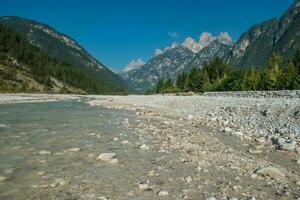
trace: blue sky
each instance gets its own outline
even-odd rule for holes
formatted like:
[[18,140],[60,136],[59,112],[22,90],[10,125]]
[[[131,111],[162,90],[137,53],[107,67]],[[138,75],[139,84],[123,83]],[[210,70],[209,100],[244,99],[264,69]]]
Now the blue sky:
[[117,69],[121,69],[133,59],[140,58],[147,61],[153,54],[155,49],[160,48],[164,48],[174,42],[182,42],[186,37],[190,36],[198,40],[200,33],[205,31],[210,32],[216,35],[220,32],[229,32],[233,39],[237,40],[241,34],[247,30],[250,26],[268,19],[279,16],[292,4],[293,0],[71,0],[7,0],[1,2],[0,11],[0,15],[4,16],[9,15],[13,15],[33,19],[47,24],[53,27],[59,31],[65,33],[73,38],[106,66]]

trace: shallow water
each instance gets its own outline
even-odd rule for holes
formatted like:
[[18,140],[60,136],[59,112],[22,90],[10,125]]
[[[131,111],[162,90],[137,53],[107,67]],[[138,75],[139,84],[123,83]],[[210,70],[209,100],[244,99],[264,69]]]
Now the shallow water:
[[[57,178],[62,178],[73,182],[82,181],[86,179],[95,183],[100,180],[92,180],[100,175],[94,176],[93,172],[102,173],[99,169],[98,163],[91,159],[87,159],[87,155],[94,153],[95,155],[105,152],[111,152],[114,146],[113,138],[122,134],[125,139],[128,134],[128,130],[122,125],[122,120],[126,117],[132,117],[131,113],[90,107],[80,102],[74,102],[65,101],[61,102],[22,104],[0,105],[0,122],[2,126],[0,130],[0,175],[8,178],[4,182],[0,183],[0,199],[25,199],[34,196],[32,188],[40,186],[42,184],[47,184]],[[80,152],[67,152],[71,148],[80,148]],[[49,151],[52,155],[39,155],[40,151]],[[114,167],[108,167],[108,170],[114,170]],[[100,166],[104,168],[107,166]]]
[[[176,154],[165,155],[155,151],[142,151],[138,146],[141,142],[139,136],[132,130],[125,127],[123,123],[126,118],[130,121],[138,120],[134,113],[128,111],[112,110],[94,107],[90,107],[82,102],[74,101],[63,101],[61,102],[35,103],[0,105],[0,162],[0,176],[5,177],[5,181],[0,181],[0,199],[100,199],[105,197],[113,199],[131,199],[134,195],[134,199],[153,199],[157,192],[142,193],[137,190],[137,183],[146,181],[148,172],[160,166],[161,174],[156,185],[162,185],[168,178],[170,174],[178,175],[175,170],[169,170],[167,162],[174,159]],[[118,164],[108,164],[97,160],[97,155],[108,152],[117,152]],[[191,169],[183,166],[180,173],[185,174],[191,173]],[[121,144],[122,140],[128,140],[129,144]],[[76,150],[69,151],[74,148],[80,148],[80,152]],[[43,150],[46,155],[40,155]]]

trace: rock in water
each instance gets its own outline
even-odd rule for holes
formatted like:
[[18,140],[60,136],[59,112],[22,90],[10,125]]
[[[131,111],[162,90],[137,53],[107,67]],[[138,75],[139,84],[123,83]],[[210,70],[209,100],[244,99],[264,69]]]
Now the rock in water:
[[162,191],[159,191],[158,195],[161,196],[168,196],[169,192],[168,194],[168,191],[164,190],[160,190]]
[[116,163],[117,161],[117,159],[115,159],[116,155],[116,153],[103,153],[99,155],[98,158],[99,159],[103,161],[103,162]]
[[0,176],[0,182],[5,181],[7,178],[3,176]]
[[284,179],[285,177],[285,175],[278,169],[274,167],[266,167],[262,168],[259,168],[256,170],[255,171],[256,174],[263,176],[268,176],[272,178],[279,179]]
[[50,155],[53,154],[49,151],[41,151],[40,150],[39,155]]

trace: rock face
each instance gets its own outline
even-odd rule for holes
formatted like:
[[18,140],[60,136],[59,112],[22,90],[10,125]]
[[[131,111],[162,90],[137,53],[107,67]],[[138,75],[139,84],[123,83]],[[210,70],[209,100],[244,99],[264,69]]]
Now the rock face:
[[98,78],[103,80],[103,84],[108,84],[120,87],[126,86],[126,83],[119,76],[115,74],[106,67],[100,62],[94,58],[82,47],[74,40],[68,36],[55,30],[49,26],[32,20],[11,16],[6,17],[0,17],[0,24],[4,25],[17,32],[26,36],[30,43],[40,48],[43,52],[47,53],[51,57],[53,57],[70,64],[90,76]]
[[166,50],[157,52],[157,54],[144,65],[135,69],[131,70],[126,70],[121,73],[121,76],[126,80],[130,87],[138,91],[144,91],[152,87],[156,84],[158,80],[163,79],[170,77],[175,81],[178,74],[184,71],[189,71],[193,66],[201,67],[204,63],[212,60],[213,58],[218,57],[225,58],[229,53],[233,45],[231,38],[227,33],[221,33],[219,37],[214,37],[207,33],[204,33],[200,38],[199,42],[197,42],[191,38],[187,38],[183,44],[174,44],[170,47],[166,48]]
[[251,67],[264,66],[266,62],[270,55],[274,52],[278,52],[284,56],[287,61],[291,59],[295,51],[295,49],[299,47],[300,43],[300,36],[299,32],[300,28],[300,1],[296,0],[294,3],[281,18],[277,19],[275,18],[256,25],[252,27],[246,32],[242,35],[233,48],[227,60],[228,62],[241,67]]

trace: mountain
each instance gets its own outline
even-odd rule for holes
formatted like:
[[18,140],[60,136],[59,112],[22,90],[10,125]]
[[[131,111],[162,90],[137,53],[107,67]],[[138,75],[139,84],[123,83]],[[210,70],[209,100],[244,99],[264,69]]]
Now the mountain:
[[127,90],[126,84],[121,77],[115,74],[93,57],[82,47],[78,43],[68,36],[55,30],[49,26],[35,21],[13,16],[6,17],[0,17],[0,23],[5,26],[25,36],[31,44],[40,48],[44,52],[51,57],[64,62],[68,63],[72,66],[76,68],[86,75],[86,76],[96,80],[100,80],[104,87],[110,87],[116,90],[122,91]]
[[296,0],[284,14],[279,19],[275,18],[256,25],[252,27],[246,32],[242,35],[235,45],[227,58],[227,62],[239,67],[253,67],[264,66],[269,58],[273,52],[278,52],[284,57],[286,62],[292,58],[294,54],[296,49],[300,47],[300,0]]
[[152,59],[151,59],[145,64],[134,69],[130,70],[125,70],[120,74],[127,82],[131,88],[140,91],[144,91],[152,87],[156,84],[158,80],[163,79],[170,77],[175,81],[178,74],[184,71],[188,71],[194,66],[201,67],[205,62],[209,62],[212,58],[218,57],[225,58],[231,50],[233,43],[230,36],[226,33],[221,33],[219,37],[214,37],[208,33],[203,33],[200,38],[198,42],[189,37],[181,44],[174,44],[170,47],[166,47],[164,51],[157,49]]

